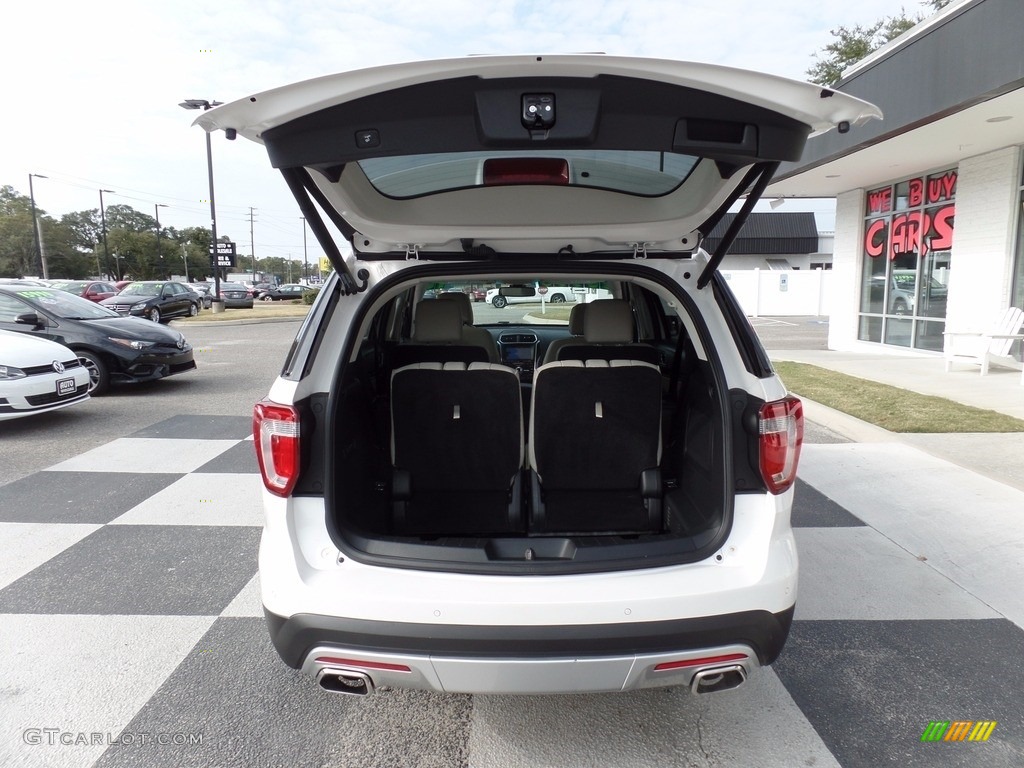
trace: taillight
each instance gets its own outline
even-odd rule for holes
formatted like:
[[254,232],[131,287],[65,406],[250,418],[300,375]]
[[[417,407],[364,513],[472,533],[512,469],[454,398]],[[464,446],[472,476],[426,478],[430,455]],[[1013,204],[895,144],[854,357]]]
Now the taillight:
[[254,405],[253,428],[256,453],[264,484],[269,491],[280,496],[288,496],[293,489],[298,476],[300,455],[300,428],[298,412],[292,407],[264,401]]
[[773,494],[780,494],[790,487],[795,480],[798,462],[803,439],[804,424],[801,400],[792,396],[788,396],[782,400],[766,403],[761,408],[759,414],[759,455],[760,471],[769,491]]

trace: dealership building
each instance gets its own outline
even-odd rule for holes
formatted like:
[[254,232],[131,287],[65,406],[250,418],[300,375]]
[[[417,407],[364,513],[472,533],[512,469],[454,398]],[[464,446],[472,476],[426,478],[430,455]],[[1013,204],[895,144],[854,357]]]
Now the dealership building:
[[846,71],[835,89],[879,105],[885,119],[810,138],[801,162],[782,166],[764,197],[836,198],[836,219],[832,261],[834,287],[829,298],[829,347],[842,350],[887,348],[933,354],[943,351],[944,331],[983,329],[1010,306],[1024,307],[1024,54],[1020,53],[1024,28],[1024,0],[963,0],[955,2]]

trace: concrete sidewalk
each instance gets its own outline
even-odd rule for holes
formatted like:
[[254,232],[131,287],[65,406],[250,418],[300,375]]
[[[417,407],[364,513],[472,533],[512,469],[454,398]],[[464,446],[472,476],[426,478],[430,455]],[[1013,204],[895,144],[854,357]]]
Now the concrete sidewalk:
[[[957,364],[949,374],[944,371],[944,360],[940,357],[867,352],[840,352],[828,350],[769,350],[772,359],[807,363],[854,376],[1024,419],[1024,388],[1019,371],[994,366],[986,377],[980,376],[978,368]],[[925,434],[893,433],[816,403],[805,400],[805,414],[808,420],[821,425],[855,442],[899,442],[913,446],[929,454],[1024,491],[1024,433],[961,433]]]

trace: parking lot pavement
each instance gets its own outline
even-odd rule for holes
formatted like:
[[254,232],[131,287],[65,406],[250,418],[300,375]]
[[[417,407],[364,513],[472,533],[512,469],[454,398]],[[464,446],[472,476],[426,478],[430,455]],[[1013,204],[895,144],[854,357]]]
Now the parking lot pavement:
[[[800,597],[790,639],[779,661],[737,690],[698,697],[678,688],[609,695],[539,697],[461,696],[385,690],[366,698],[333,697],[278,661],[264,629],[258,593],[259,483],[246,416],[171,416],[0,487],[0,535],[6,546],[0,576],[0,765],[111,766],[503,766],[847,766],[1019,766],[1024,764],[1024,607],[1019,591],[1024,493],[899,443],[853,443],[823,428],[805,449],[792,517],[801,554]],[[921,742],[931,721],[997,722],[987,742]]]

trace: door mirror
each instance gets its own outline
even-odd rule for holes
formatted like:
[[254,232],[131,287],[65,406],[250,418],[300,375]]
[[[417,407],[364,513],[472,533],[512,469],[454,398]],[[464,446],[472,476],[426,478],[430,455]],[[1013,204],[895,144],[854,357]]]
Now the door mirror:
[[41,316],[34,312],[28,312],[16,316],[15,323],[20,324],[31,325],[35,329],[40,329],[46,326],[46,322]]

